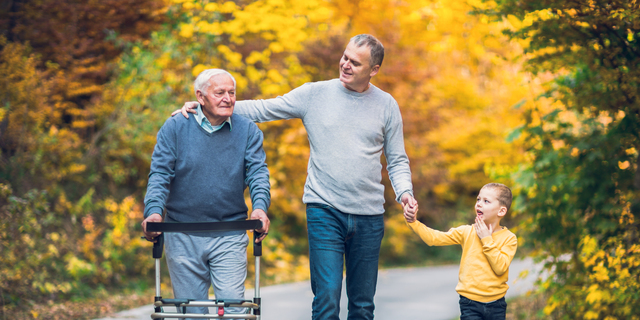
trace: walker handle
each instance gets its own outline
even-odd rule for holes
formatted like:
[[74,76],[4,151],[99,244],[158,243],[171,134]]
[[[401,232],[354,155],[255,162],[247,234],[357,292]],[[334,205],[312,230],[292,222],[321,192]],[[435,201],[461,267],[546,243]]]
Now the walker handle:
[[153,257],[154,259],[158,259],[162,258],[163,247],[164,241],[164,234],[160,234],[155,238],[156,242],[154,243],[153,250]]
[[256,242],[255,240],[261,236],[263,234],[256,231],[254,231],[253,251],[253,255],[257,257],[260,256],[262,256],[262,241],[261,241],[257,243]]

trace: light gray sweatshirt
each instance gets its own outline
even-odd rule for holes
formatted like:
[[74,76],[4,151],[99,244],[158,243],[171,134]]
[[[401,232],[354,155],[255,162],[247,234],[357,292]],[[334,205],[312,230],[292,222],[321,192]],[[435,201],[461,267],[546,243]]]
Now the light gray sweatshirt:
[[310,145],[310,153],[303,199],[303,203],[319,203],[328,205],[348,214],[372,215],[384,213],[384,187],[381,182],[382,176],[381,156],[384,151],[390,178],[398,202],[405,191],[413,194],[409,161],[404,148],[402,119],[398,104],[391,95],[372,85],[367,91],[360,93],[346,89],[337,78],[332,80],[310,83],[301,86],[282,96],[273,99],[237,101],[233,112],[242,115],[256,122],[298,118],[302,120],[307,132]]

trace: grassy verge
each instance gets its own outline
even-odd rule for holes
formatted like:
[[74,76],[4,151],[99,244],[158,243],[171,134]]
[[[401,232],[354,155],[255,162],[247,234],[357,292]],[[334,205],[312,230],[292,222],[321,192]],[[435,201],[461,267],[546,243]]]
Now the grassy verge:
[[543,310],[546,304],[547,296],[541,293],[530,293],[525,295],[512,298],[507,301],[508,306],[507,309],[507,320],[541,320],[549,318],[543,314]]
[[0,315],[0,319],[5,320],[21,320],[32,319],[55,320],[80,319],[93,319],[107,316],[121,310],[125,310],[135,308],[153,303],[154,289],[145,289],[147,290],[127,291],[116,293],[101,293],[91,298],[73,301],[57,302],[50,301],[44,304],[36,304],[27,301],[22,305],[6,305],[1,307]]

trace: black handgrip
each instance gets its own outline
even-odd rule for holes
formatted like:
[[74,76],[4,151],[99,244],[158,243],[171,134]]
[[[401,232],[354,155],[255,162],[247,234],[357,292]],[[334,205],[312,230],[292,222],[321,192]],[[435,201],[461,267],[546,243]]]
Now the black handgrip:
[[206,222],[147,222],[147,232],[197,232],[220,231],[229,231],[252,230],[262,228],[262,222],[259,220],[241,220],[237,221]]
[[262,241],[256,243],[256,241],[254,241],[260,237],[263,234],[256,231],[254,231],[253,251],[253,255],[256,256],[262,256]]
[[164,240],[164,234],[161,234],[155,238],[156,242],[154,243],[153,250],[153,258],[156,259],[160,259],[162,256]]

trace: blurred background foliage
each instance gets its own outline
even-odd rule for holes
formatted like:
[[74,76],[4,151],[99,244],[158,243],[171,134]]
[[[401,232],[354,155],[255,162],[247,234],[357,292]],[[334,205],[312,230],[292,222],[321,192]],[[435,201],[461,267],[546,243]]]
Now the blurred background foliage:
[[[525,161],[511,175],[517,190],[516,210],[522,218],[522,234],[534,249],[533,256],[544,263],[551,276],[541,283],[540,289],[550,295],[542,314],[549,319],[640,319],[640,252],[638,227],[640,215],[640,172],[638,167],[640,127],[640,3],[634,0],[592,1],[505,1],[487,2],[488,7],[478,11],[493,17],[496,21],[512,21],[505,34],[523,45],[526,70],[537,76],[548,74],[554,77],[544,85],[544,91],[534,98],[535,105],[526,111],[523,124],[516,129],[513,135],[524,139]],[[538,107],[538,103],[551,104],[551,109]]]
[[[512,185],[517,200],[505,224],[519,235],[522,257],[526,251],[547,264],[551,276],[539,288],[550,296],[541,318],[631,319],[640,312],[638,225],[640,176],[637,172],[639,115],[638,91],[640,22],[638,1],[548,1],[414,0],[410,1],[310,0],[212,1],[202,0],[0,0],[0,300],[4,314],[45,302],[67,301],[130,287],[146,288],[154,278],[149,244],[141,239],[142,205],[156,133],[172,111],[194,98],[192,83],[198,72],[211,67],[228,69],[237,78],[239,99],[272,98],[307,82],[338,77],[338,62],[351,35],[372,33],[386,45],[385,62],[372,83],[395,96],[403,113],[406,149],[411,161],[415,195],[420,204],[420,220],[440,230],[474,221],[473,206],[479,187],[493,180]],[[303,280],[309,278],[304,205],[301,201],[309,149],[304,128],[298,119],[261,124],[271,177],[273,202],[269,211],[272,225],[263,260],[264,284]],[[386,176],[386,229],[380,263],[386,267],[458,262],[459,248],[427,248],[406,226]]]

